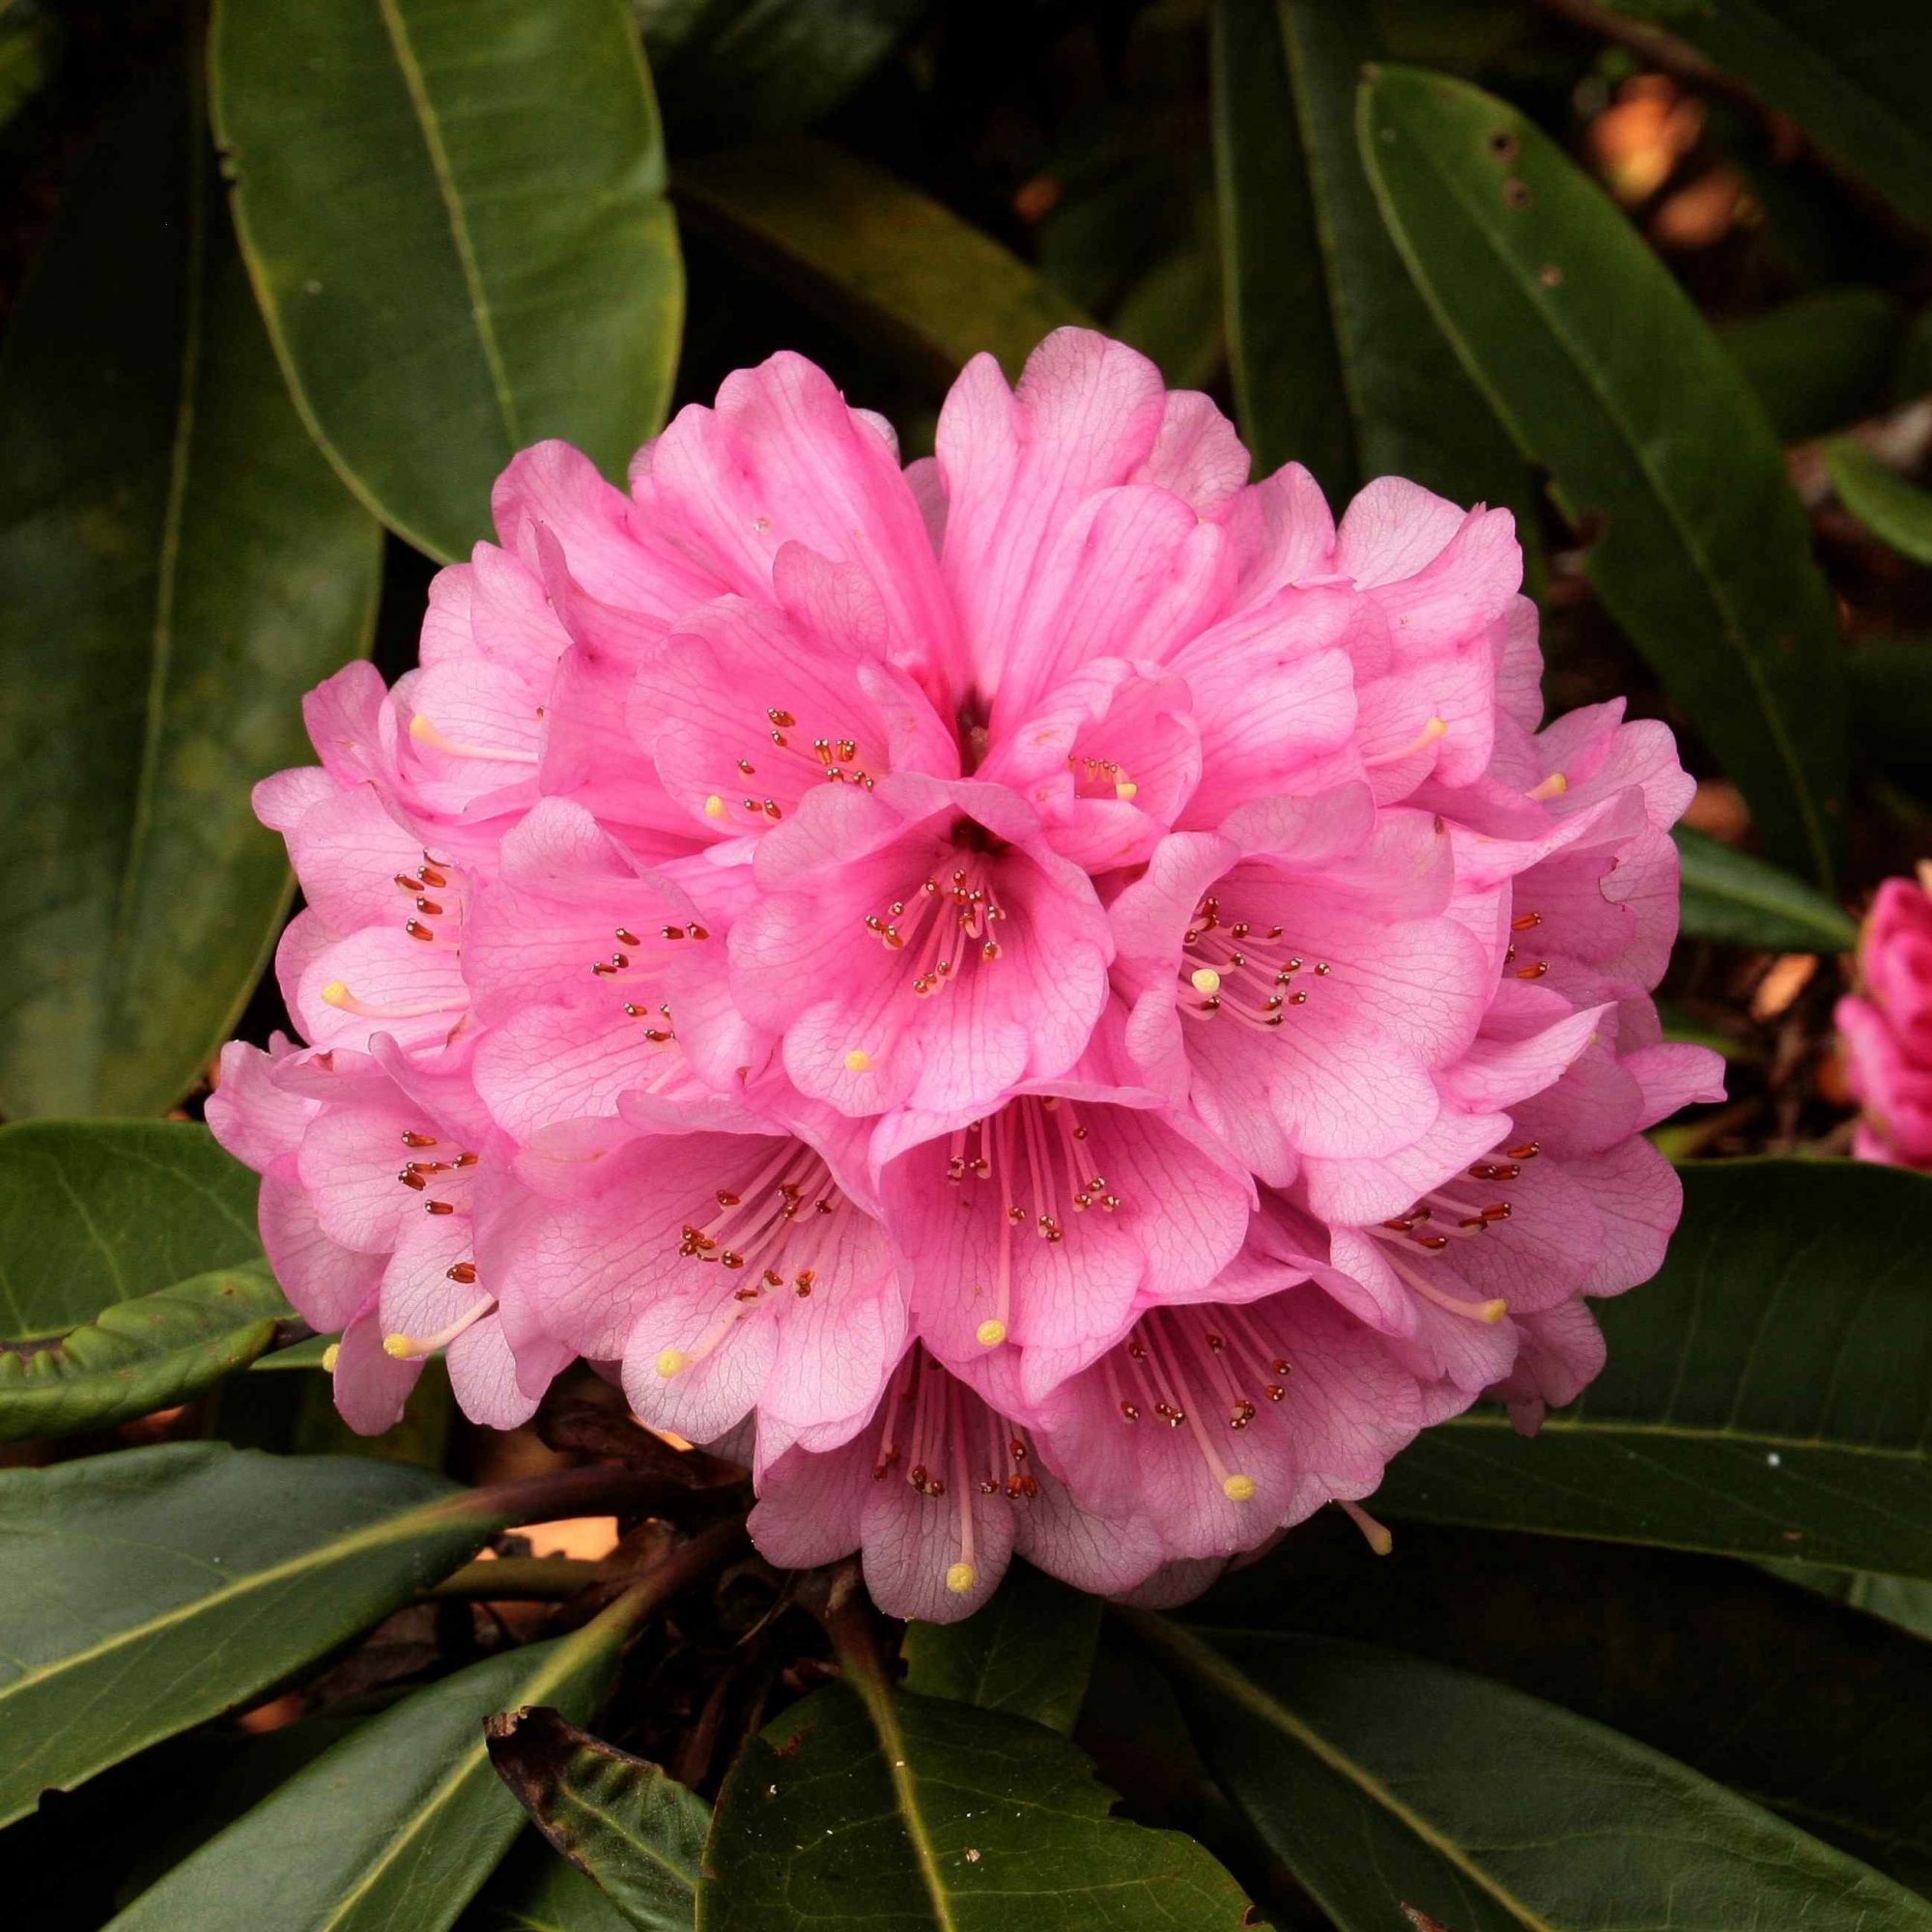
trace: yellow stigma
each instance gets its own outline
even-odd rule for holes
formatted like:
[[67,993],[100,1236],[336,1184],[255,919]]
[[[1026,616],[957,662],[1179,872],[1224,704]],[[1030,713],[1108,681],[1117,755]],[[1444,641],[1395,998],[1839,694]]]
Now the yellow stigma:
[[1225,1477],[1222,1486],[1224,1493],[1232,1502],[1244,1503],[1253,1499],[1257,1491],[1257,1485],[1252,1477],[1243,1473],[1236,1473]]
[[1492,1325],[1501,1321],[1508,1312],[1506,1301],[1501,1298],[1492,1298],[1473,1305],[1469,1311],[1480,1321]]
[[1542,802],[1566,794],[1568,787],[1567,777],[1560,771],[1551,774],[1529,790],[1526,795],[1531,801]]
[[341,1344],[332,1342],[324,1350],[321,1359],[321,1366],[324,1373],[332,1375],[341,1354]]
[[352,997],[345,981],[336,980],[327,982],[321,989],[320,996],[324,1003],[339,1009],[347,1007]]
[[414,1350],[413,1337],[398,1332],[386,1335],[383,1342],[384,1352],[394,1359],[400,1360],[409,1358]]
[[962,1560],[951,1565],[947,1571],[945,1579],[948,1592],[956,1595],[963,1595],[972,1589],[977,1579],[977,1572],[973,1564]]
[[863,1073],[870,1069],[872,1063],[870,1055],[863,1049],[854,1048],[844,1055],[843,1064],[847,1070],[856,1073]]
[[657,1355],[655,1367],[659,1375],[666,1379],[671,1378],[686,1365],[687,1357],[682,1351],[673,1348],[666,1348]]
[[998,1345],[1006,1339],[1008,1332],[1007,1323],[997,1319],[989,1319],[980,1323],[976,1331],[976,1338],[980,1345],[990,1348]]
[[1420,733],[1417,742],[1418,746],[1425,746],[1435,742],[1445,736],[1449,728],[1445,721],[1438,716],[1431,718]]
[[1196,970],[1190,975],[1190,982],[1196,991],[1206,997],[1211,997],[1219,992],[1222,982],[1220,974],[1212,968],[1202,967]]
[[703,809],[705,815],[713,819],[722,819],[725,812],[724,802],[721,796],[714,794],[707,797]]
[[435,744],[440,738],[440,733],[424,714],[416,713],[412,716],[409,730],[411,738],[419,743]]
[[1137,795],[1138,785],[1133,781],[1123,780],[1116,781],[1115,790],[1117,799],[1125,802],[1130,801]]

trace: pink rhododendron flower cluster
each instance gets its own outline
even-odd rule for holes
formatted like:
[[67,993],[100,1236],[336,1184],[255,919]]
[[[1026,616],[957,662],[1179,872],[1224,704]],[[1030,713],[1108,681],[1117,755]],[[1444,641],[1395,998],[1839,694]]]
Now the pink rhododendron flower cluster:
[[1857,1155],[1867,1160],[1932,1170],[1932,867],[1918,879],[1892,878],[1881,884],[1863,927],[1859,952],[1861,993],[1840,999],[1835,1013],[1849,1083],[1863,1111],[1853,1144]]
[[751,1445],[757,1542],[779,1563],[811,1565],[858,1550],[884,1608],[949,1619],[982,1601],[1014,1550],[1084,1588],[1173,1599],[1329,1500],[1353,1504],[1419,1430],[1491,1394],[1527,1424],[1589,1381],[1603,1352],[1586,1302],[1649,1277],[1679,1213],[1679,1187],[1641,1129],[1719,1086],[1715,1056],[1661,1040],[1650,998],[1676,930],[1673,822],[1691,792],[1666,730],[1604,704],[1541,726],[1536,626],[1510,518],[1384,477],[1334,518],[1299,467],[1256,483],[1232,426],[1124,346],[1067,329],[1042,343],[1015,390],[983,355],[953,385],[930,458],[901,469],[893,433],[793,355],[734,377],[639,454],[624,492],[561,444],[525,451],[496,487],[497,542],[436,579],[416,668],[391,690],[356,664],[309,699],[319,764],[265,782],[260,815],[285,835],[308,900],[279,952],[280,983],[307,1046],[229,1047],[210,1122],[261,1174],[264,1240],[292,1300],[319,1329],[341,1329],[337,1402],[357,1429],[388,1425],[426,1357],[441,1350],[469,1415],[512,1426],[572,1357],[601,1366],[650,1426]]

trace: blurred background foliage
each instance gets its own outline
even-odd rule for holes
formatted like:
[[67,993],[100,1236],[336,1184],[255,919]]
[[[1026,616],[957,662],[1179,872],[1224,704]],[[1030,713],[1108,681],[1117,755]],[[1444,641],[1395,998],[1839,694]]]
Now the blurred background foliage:
[[[1318,1927],[1400,1932],[1634,1925],[1931,1928],[1932,1223],[1923,1177],[1856,1168],[1830,1023],[1871,886],[1932,853],[1932,23],[1888,0],[0,0],[0,1923],[19,1928],[731,1927]],[[959,1631],[876,1629],[833,1582],[778,1577],[744,1551],[742,1472],[642,1435],[594,1377],[567,1378],[526,1431],[471,1431],[433,1372],[389,1437],[350,1437],[259,1253],[251,1185],[197,1124],[217,1042],[287,1023],[265,963],[291,901],[279,845],[247,812],[248,783],[304,756],[299,694],[358,652],[393,679],[412,664],[430,575],[488,533],[488,483],[514,447],[565,435],[614,476],[672,410],[781,346],[810,354],[921,455],[958,365],[987,348],[1012,372],[1052,327],[1104,327],[1235,412],[1261,463],[1306,462],[1335,501],[1388,469],[1517,512],[1557,710],[1618,696],[1674,725],[1700,788],[1681,840],[1686,932],[1663,993],[1666,1029],[1726,1053],[1731,1097],[1658,1132],[1686,1168],[1687,1220],[1662,1277],[1608,1315],[1611,1371],[1534,1445],[1481,1413],[1435,1432],[1390,1470],[1391,1572],[1340,1518],[1312,1524],[1179,1619],[1108,1612],[1026,1573]],[[859,1820],[878,1831],[846,1864],[801,1858]],[[482,1737],[481,1719],[526,1703],[562,1715]],[[1021,1864],[1027,1905],[975,1883]]]

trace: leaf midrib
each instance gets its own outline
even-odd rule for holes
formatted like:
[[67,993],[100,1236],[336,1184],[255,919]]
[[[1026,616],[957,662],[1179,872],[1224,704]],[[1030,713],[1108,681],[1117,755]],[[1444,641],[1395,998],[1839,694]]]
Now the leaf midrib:
[[[1830,849],[1805,773],[1796,755],[1780,714],[1770,702],[1762,671],[1744,642],[1747,635],[1723,589],[1723,579],[1712,569],[1671,496],[1663,487],[1643,444],[1602,385],[1590,361],[1579,355],[1575,340],[1535,292],[1474,205],[1460,192],[1452,177],[1437,166],[1426,142],[1415,146],[1435,180],[1480,237],[1486,248],[1565,353],[1649,485],[1697,581],[1703,585],[1720,620],[1720,633],[1743,668],[1792,786],[1820,876],[1830,877]],[[1505,421],[1515,423],[1515,414],[1503,408],[1491,384],[1459,346],[1459,355]],[[1462,342],[1424,275],[1414,277],[1452,342]],[[1416,267],[1413,249],[1393,220],[1389,227],[1414,272]],[[1374,175],[1374,187],[1387,213],[1394,212],[1379,174]]]
[[938,1932],[959,1932],[919,1802],[917,1784],[911,1771],[904,1736],[890,1690],[868,1671],[854,1672],[854,1687],[881,1746],[895,1802],[919,1875],[932,1908]]
[[469,301],[471,318],[511,450],[524,445],[516,400],[497,340],[492,305],[444,139],[441,123],[398,0],[378,0],[379,10],[422,137],[434,178],[448,219],[452,244]]
[[1540,1916],[1470,1859],[1461,1846],[1410,1807],[1375,1774],[1303,1721],[1209,1645],[1163,1618],[1149,1618],[1147,1623],[1160,1627],[1158,1640],[1178,1652],[1192,1672],[1264,1723],[1276,1729],[1335,1775],[1346,1780],[1509,1914],[1528,1932],[1560,1932],[1560,1927]]
[[[1926,1449],[1889,1448],[1815,1436],[1792,1436],[1768,1432],[1743,1431],[1662,1422],[1631,1421],[1581,1415],[1547,1417],[1539,1433],[1541,1436],[1584,1438],[1614,1434],[1710,1444],[1743,1450],[1769,1449],[1816,1452],[1887,1462],[1909,1467],[1932,1464],[1932,1456]],[[1515,1426],[1505,1414],[1471,1411],[1450,1419],[1442,1426],[1459,1433],[1478,1431],[1515,1435]]]

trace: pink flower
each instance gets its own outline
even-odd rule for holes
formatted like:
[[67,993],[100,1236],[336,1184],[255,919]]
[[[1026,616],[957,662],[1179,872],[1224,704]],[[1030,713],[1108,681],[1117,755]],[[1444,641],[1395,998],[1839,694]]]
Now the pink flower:
[[1932,1170],[1932,900],[1922,880],[1892,878],[1881,884],[1862,930],[1859,953],[1861,992],[1840,1000],[1834,1014],[1844,1051],[1849,1085],[1864,1110],[1854,1144],[1860,1158]]
[[525,451],[496,489],[497,543],[436,579],[418,668],[390,691],[355,666],[310,700],[320,767],[267,781],[257,807],[286,837],[308,898],[277,963],[305,1048],[233,1049],[210,1120],[264,1176],[264,1236],[299,1307],[342,1335],[337,1401],[359,1428],[390,1420],[421,1353],[442,1347],[470,1413],[512,1421],[574,1355],[618,1378],[640,1418],[700,1440],[755,1433],[756,1536],[776,1561],[819,1562],[859,1548],[879,1601],[905,1615],[958,1616],[992,1589],[1011,1548],[1089,1588],[1174,1597],[1329,1500],[1352,1507],[1415,1432],[1489,1394],[1529,1425],[1596,1372],[1602,1346],[1583,1305],[1653,1272],[1677,1213],[1676,1184],[1642,1129],[1718,1086],[1713,1056],[1660,1043],[1649,999],[1675,935],[1676,860],[1666,830],[1690,794],[1667,733],[1605,705],[1540,727],[1539,659],[1510,517],[1380,478],[1340,519],[1297,467],[1258,483],[1227,420],[1123,346],[1067,329],[1043,342],[1015,389],[980,356],[948,397],[932,457],[902,469],[892,432],[792,355],[737,375],[639,454],[623,492],[560,444]]

